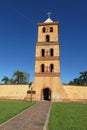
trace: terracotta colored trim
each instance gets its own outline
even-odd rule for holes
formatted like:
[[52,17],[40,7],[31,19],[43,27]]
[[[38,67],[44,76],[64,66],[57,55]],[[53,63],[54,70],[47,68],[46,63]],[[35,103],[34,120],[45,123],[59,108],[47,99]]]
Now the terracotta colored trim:
[[45,60],[43,61],[50,60],[60,60],[60,56],[54,56],[50,57],[52,56],[44,57],[46,56],[42,57],[43,56],[39,57],[36,57],[37,62],[38,61],[42,61]]
[[55,45],[59,45],[59,42],[38,42],[37,41],[36,46],[44,46]]
[[46,23],[41,23],[39,21],[37,25],[39,26],[50,25],[58,25],[59,23],[60,22],[56,22]]
[[60,73],[50,72],[43,72],[39,73],[35,73],[35,77],[60,77]]

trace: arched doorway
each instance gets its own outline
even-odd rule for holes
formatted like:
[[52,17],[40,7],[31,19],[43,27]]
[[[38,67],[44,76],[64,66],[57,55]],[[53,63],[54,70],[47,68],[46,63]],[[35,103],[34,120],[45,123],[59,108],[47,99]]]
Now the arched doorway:
[[43,91],[43,100],[51,101],[51,90],[48,88],[44,88]]

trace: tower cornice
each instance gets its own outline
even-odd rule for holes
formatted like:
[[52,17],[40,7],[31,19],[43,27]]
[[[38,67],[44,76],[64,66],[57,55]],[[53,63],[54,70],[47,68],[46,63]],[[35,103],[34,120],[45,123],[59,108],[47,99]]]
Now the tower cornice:
[[46,61],[53,60],[51,61],[58,60],[56,61],[60,60],[60,56],[52,56],[54,57],[47,56],[49,57],[45,56],[47,57],[36,57],[36,60],[39,61]]
[[53,72],[55,73],[47,72],[42,73],[44,72],[40,73],[35,73],[35,77],[60,77],[60,73],[59,73],[55,72],[57,73]]
[[38,26],[51,25],[58,25],[59,24],[58,20],[57,22],[53,22],[43,23],[38,22],[37,24]]
[[56,45],[60,45],[58,41],[54,42],[54,41],[50,42],[38,42],[37,41],[36,46],[49,46]]

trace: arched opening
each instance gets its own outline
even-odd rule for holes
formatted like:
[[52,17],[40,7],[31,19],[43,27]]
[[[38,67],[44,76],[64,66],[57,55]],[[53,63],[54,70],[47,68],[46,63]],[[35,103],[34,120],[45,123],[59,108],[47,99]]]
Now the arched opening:
[[53,32],[53,27],[50,27],[50,32]]
[[54,65],[52,64],[50,64],[50,72],[54,72]]
[[54,51],[51,47],[50,52],[50,56],[54,56]]
[[51,101],[51,90],[48,88],[44,88],[43,91],[43,100]]
[[41,66],[41,72],[44,72],[45,68],[45,65],[43,63]]
[[46,31],[45,27],[43,27],[42,30],[43,33],[47,32]]
[[41,56],[44,57],[45,55],[45,50],[43,48],[41,51]]
[[48,35],[46,35],[46,42],[49,42],[50,40],[50,36]]

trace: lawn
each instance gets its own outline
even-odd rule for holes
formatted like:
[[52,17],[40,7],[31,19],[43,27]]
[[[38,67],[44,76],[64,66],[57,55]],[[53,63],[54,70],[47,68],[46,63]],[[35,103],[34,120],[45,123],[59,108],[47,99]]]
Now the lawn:
[[87,130],[87,103],[54,103],[53,102],[50,116],[49,125],[49,130]]
[[0,124],[6,121],[19,113],[25,109],[29,107],[35,103],[33,102],[20,101],[16,100],[0,100]]

